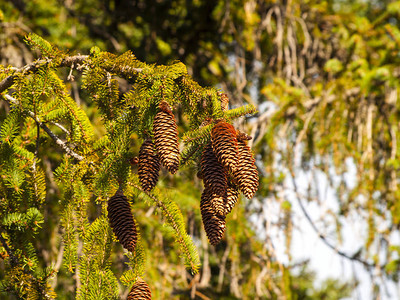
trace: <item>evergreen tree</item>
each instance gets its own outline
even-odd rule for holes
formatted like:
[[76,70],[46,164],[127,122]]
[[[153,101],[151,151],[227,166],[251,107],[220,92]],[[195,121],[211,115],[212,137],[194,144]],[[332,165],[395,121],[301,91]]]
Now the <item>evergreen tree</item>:
[[[398,1],[181,1],[38,1],[9,1],[4,4],[0,18],[4,34],[0,35],[0,57],[4,72],[2,80],[17,70],[5,67],[10,64],[20,69],[30,63],[35,55],[21,41],[26,32],[34,31],[59,46],[88,53],[94,44],[117,55],[100,63],[106,54],[93,48],[89,57],[59,54],[63,58],[74,56],[74,61],[57,61],[58,55],[43,51],[43,58],[50,59],[49,66],[64,83],[70,113],[65,113],[65,106],[41,108],[31,104],[21,116],[2,101],[1,124],[30,153],[25,153],[19,166],[1,172],[9,174],[22,174],[28,179],[19,185],[24,192],[32,182],[44,180],[47,188],[42,190],[42,206],[36,207],[43,217],[36,217],[23,206],[11,212],[26,214],[27,222],[45,222],[41,229],[26,231],[37,235],[22,239],[30,240],[42,270],[53,264],[58,273],[38,275],[34,278],[49,278],[59,297],[81,285],[79,266],[74,277],[69,273],[84,255],[82,228],[76,225],[85,217],[89,225],[103,213],[106,200],[113,195],[120,185],[133,208],[133,215],[140,235],[136,248],[142,251],[137,260],[147,256],[156,258],[135,265],[146,266],[146,272],[134,270],[136,278],[144,277],[155,298],[195,296],[221,297],[313,298],[329,297],[336,299],[346,294],[349,283],[342,289],[335,281],[327,282],[319,292],[310,284],[315,278],[307,271],[298,272],[298,263],[290,253],[297,215],[306,215],[316,235],[341,257],[365,267],[373,279],[372,298],[382,295],[387,282],[397,282],[399,271],[397,232],[399,219],[396,182],[398,173],[398,62]],[[220,244],[210,247],[201,226],[200,203],[202,184],[193,174],[225,184],[224,177],[204,177],[197,163],[210,139],[213,125],[212,121],[222,118],[254,138],[246,143],[255,151],[260,183],[256,197],[249,201],[241,197],[232,212],[226,216],[226,230]],[[145,84],[144,72],[130,78],[106,63],[129,56],[120,56],[131,48],[140,60],[168,66],[134,65],[135,69],[153,72],[174,72],[173,84],[156,79],[169,100],[174,92],[165,90],[177,85],[180,92],[175,100],[168,101],[177,123],[180,141],[184,140],[185,148],[181,155],[182,166],[173,177],[163,169],[145,182],[135,168],[143,140],[155,142],[151,120],[157,114],[161,96],[155,89],[151,92],[158,101],[146,111],[140,103],[127,108],[126,104],[140,97],[134,85]],[[170,221],[163,213],[154,215],[153,206],[163,207],[165,195],[180,208],[188,231],[199,251],[202,264],[199,276],[183,272],[178,241],[174,231],[159,225]],[[181,60],[199,85],[220,86],[229,97],[229,108],[242,106],[246,102],[258,107],[259,113],[240,118],[242,110],[224,110],[224,96],[212,93],[214,100],[204,97],[195,110],[188,109],[204,90],[181,70],[182,65],[167,63],[175,59]],[[30,77],[29,85],[40,83],[31,77],[45,74],[51,87],[55,78],[41,66],[28,65],[25,76],[17,76],[13,86],[6,90],[8,100],[32,97],[27,90],[13,90]],[[341,250],[341,244],[353,221],[358,219],[366,229],[357,248],[347,252]],[[122,111],[142,126],[131,128],[130,153],[122,153],[115,140],[127,141],[126,137],[113,134],[123,127],[120,116]],[[122,246],[115,246],[110,253],[111,268],[117,278],[128,287],[125,291],[126,296],[133,283],[120,276],[127,268],[120,262]],[[272,236],[263,241],[264,234],[276,231],[283,233],[289,265],[282,265],[275,255]],[[97,172],[95,178],[71,170],[78,160],[83,164],[88,155],[104,163],[101,167],[84,166]],[[42,117],[49,110],[49,119],[30,120],[29,136],[6,124],[17,124],[24,130],[26,114]],[[77,202],[74,189],[88,192],[84,203],[66,208],[67,198]],[[221,198],[204,193],[209,202],[205,207],[218,207],[219,219],[223,213]],[[138,173],[135,185],[149,192],[134,196],[139,190],[116,177],[130,176]],[[332,209],[320,189],[321,182],[327,182],[328,189],[334,191]],[[129,172],[113,164],[117,154],[133,164]],[[71,186],[56,175],[63,170],[83,184]],[[146,165],[138,163],[139,171],[157,165],[155,147]],[[15,171],[28,164],[32,165],[36,156],[36,176],[30,171]],[[50,103],[49,94],[59,94],[60,87],[40,96],[40,102]],[[76,233],[63,238],[67,241],[60,244],[57,235],[65,231]],[[309,203],[318,208],[320,215],[311,215],[307,209]],[[217,99],[223,113],[208,106]],[[16,225],[5,218],[4,227],[12,230]],[[87,61],[93,61],[92,73],[83,67]],[[150,93],[153,82],[148,81],[143,93]],[[30,131],[39,123],[39,138]],[[228,172],[225,183],[230,187],[232,176]],[[110,108],[108,98],[120,99]],[[278,208],[268,216],[266,206]],[[109,179],[112,187],[103,190]],[[68,257],[69,264],[58,267]],[[80,107],[83,114],[72,114]],[[86,139],[94,143],[86,148]],[[312,178],[305,184],[306,173]],[[88,209],[77,213],[82,205]],[[56,221],[62,213],[62,224]]]

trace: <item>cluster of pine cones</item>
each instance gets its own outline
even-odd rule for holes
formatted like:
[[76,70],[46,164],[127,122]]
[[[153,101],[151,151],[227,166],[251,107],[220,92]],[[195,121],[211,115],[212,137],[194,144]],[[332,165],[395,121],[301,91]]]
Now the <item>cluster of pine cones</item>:
[[[233,208],[238,200],[240,191],[249,199],[253,197],[258,188],[258,173],[252,153],[247,144],[248,136],[238,131],[231,125],[224,120],[220,120],[214,126],[211,133],[211,142],[206,145],[201,156],[199,177],[203,179],[204,190],[201,196],[200,206],[203,223],[208,239],[213,246],[221,241],[226,228],[225,217]],[[153,128],[154,142],[149,138],[144,141],[139,151],[138,166],[139,181],[144,191],[151,191],[157,183],[162,163],[172,175],[177,172],[179,165],[178,133],[175,118],[169,105],[164,101],[159,104],[159,110],[154,119]],[[109,199],[107,208],[109,221],[114,233],[123,247],[129,251],[134,252],[137,241],[136,221],[133,217],[128,200],[120,189]],[[133,285],[127,300],[140,299],[151,299],[151,293],[148,284],[140,279]]]
[[201,198],[200,206],[203,223],[208,239],[212,245],[218,244],[221,240],[224,234],[226,228],[225,217],[234,207],[238,199],[240,190],[248,199],[253,197],[258,188],[258,173],[252,153],[246,142],[250,139],[245,133],[238,132],[231,124],[224,121],[219,121],[213,128],[211,134],[211,142],[204,149],[201,158],[199,177],[203,179],[204,189]]
[[[143,190],[148,191],[152,190],[157,183],[160,169],[162,163],[173,175],[177,171],[179,164],[178,135],[177,127],[175,119],[169,106],[166,102],[161,102],[159,106],[159,110],[154,119],[153,128],[155,137],[154,142],[150,139],[145,140],[142,145],[139,152],[138,168],[139,180]],[[138,236],[136,226],[136,222],[132,214],[130,205],[127,198],[120,189],[109,199],[107,208],[109,221],[114,233],[124,248],[131,252],[134,252]],[[144,300],[151,299],[151,292],[149,286],[145,281],[138,279],[132,287],[127,299],[130,300],[142,299]]]

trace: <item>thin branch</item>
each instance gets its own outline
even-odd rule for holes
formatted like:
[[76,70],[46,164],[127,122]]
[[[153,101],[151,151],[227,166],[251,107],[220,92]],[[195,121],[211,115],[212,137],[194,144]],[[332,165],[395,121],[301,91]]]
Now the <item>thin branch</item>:
[[[0,93],[9,88],[12,86],[17,75],[21,73],[26,74],[32,73],[36,72],[39,68],[51,62],[51,59],[42,59],[35,61],[21,68],[15,70],[13,74],[7,77],[0,82]],[[64,58],[61,62],[59,66],[60,67],[70,66],[73,64],[80,64],[84,62],[89,56],[85,55],[78,55],[74,56],[69,56]]]
[[[34,119],[37,124],[54,140],[56,144],[60,146],[65,152],[73,157],[78,160],[81,161],[85,158],[76,153],[65,144],[67,143],[64,142],[58,137],[42,122],[36,117],[34,113],[28,110],[24,110],[32,119]],[[14,104],[19,104],[18,100],[9,95],[3,95],[4,98],[8,101]]]
[[68,135],[71,133],[62,125],[56,122],[52,121],[50,121],[50,123],[56,126],[62,130],[62,131]]
[[375,268],[377,264],[367,262],[359,257],[359,253],[357,252],[354,254],[348,254],[340,250],[328,241],[325,235],[319,231],[319,230],[311,218],[303,204],[299,193],[293,170],[290,170],[291,178],[294,189],[294,191],[296,195],[297,201],[304,215],[314,231],[322,241],[324,244],[330,248],[339,255],[347,259],[352,261],[356,261],[362,264],[366,267],[369,268]]
[[[37,71],[41,67],[51,62],[52,59],[47,58],[37,60],[21,68],[13,69],[13,75],[8,76],[0,82],[0,93],[1,93],[12,86],[17,75],[21,73],[26,74],[33,73]],[[142,72],[143,68],[136,68],[129,66],[119,66],[115,65],[109,66],[103,66],[104,70],[111,72],[115,72],[123,77],[128,77],[134,73],[138,73]],[[60,64],[54,67],[70,67],[82,64],[90,57],[87,55],[76,55],[74,56],[68,56],[64,57]],[[82,70],[78,66],[77,70]]]

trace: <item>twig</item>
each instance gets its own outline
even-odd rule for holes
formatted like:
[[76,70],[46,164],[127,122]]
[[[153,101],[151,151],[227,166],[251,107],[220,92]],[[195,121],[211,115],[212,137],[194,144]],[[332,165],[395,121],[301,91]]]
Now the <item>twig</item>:
[[[78,160],[81,161],[85,158],[76,153],[71,149],[59,138],[42,122],[36,117],[34,113],[28,110],[24,110],[30,117],[34,119],[37,124],[54,140],[56,144],[60,146],[65,152],[73,157]],[[14,104],[19,104],[18,100],[9,95],[3,95],[6,100]]]
[[71,133],[62,125],[56,122],[52,121],[50,121],[50,123],[58,127],[59,128],[68,135]]
[[319,230],[311,218],[303,204],[300,197],[295,179],[294,173],[293,170],[290,170],[291,178],[294,190],[297,200],[298,203],[304,215],[314,231],[322,241],[322,242],[334,251],[339,255],[343,257],[352,261],[356,261],[362,264],[369,269],[370,268],[375,268],[377,264],[371,263],[370,263],[358,257],[358,253],[352,254],[348,254],[340,250],[328,241],[325,235],[319,231]]

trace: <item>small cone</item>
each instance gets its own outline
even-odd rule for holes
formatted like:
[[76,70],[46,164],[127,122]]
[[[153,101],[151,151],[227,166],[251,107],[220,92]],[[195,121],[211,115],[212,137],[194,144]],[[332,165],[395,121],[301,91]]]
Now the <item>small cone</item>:
[[161,167],[159,158],[154,148],[154,144],[149,138],[142,143],[139,153],[139,163],[138,170],[139,180],[142,187],[145,191],[149,191],[153,189],[157,183],[158,180],[160,167]]
[[208,144],[204,149],[201,158],[201,175],[202,175],[205,187],[206,187],[213,193],[220,196],[224,196],[226,192],[227,186],[227,181],[226,174],[223,167],[218,160],[215,155],[212,149],[211,144]]
[[217,216],[207,197],[202,195],[201,200],[200,206],[203,224],[205,231],[211,245],[217,245],[221,240],[223,236],[226,229],[225,216]]
[[124,196],[122,191],[118,190],[114,196],[109,199],[107,208],[108,212],[109,223],[112,228],[114,233],[124,248],[131,252],[133,252],[136,246],[137,238],[136,224],[131,212],[131,209],[128,201],[126,197]]
[[227,111],[229,108],[229,99],[226,93],[221,93],[220,98],[221,96],[221,108],[223,111]]
[[138,279],[132,287],[128,295],[127,300],[150,300],[151,298],[151,291],[147,283],[141,279]]
[[240,133],[238,136],[238,167],[236,172],[234,172],[234,176],[238,184],[239,188],[248,199],[252,198],[258,189],[259,181],[258,173],[257,169],[255,165],[255,160],[252,153],[250,148],[247,145],[247,138],[243,137],[243,139]]
[[235,173],[236,169],[238,151],[238,146],[236,136],[236,131],[234,127],[230,124],[224,121],[219,121],[213,128],[211,132],[212,143],[212,147],[215,154],[220,163],[230,171]]
[[163,165],[167,168],[170,173],[174,174],[177,172],[179,165],[179,155],[178,134],[176,122],[173,114],[172,113],[171,109],[167,103],[165,101],[161,102],[159,107],[160,111],[156,115],[154,119],[153,128],[154,138],[154,142],[161,161]]

